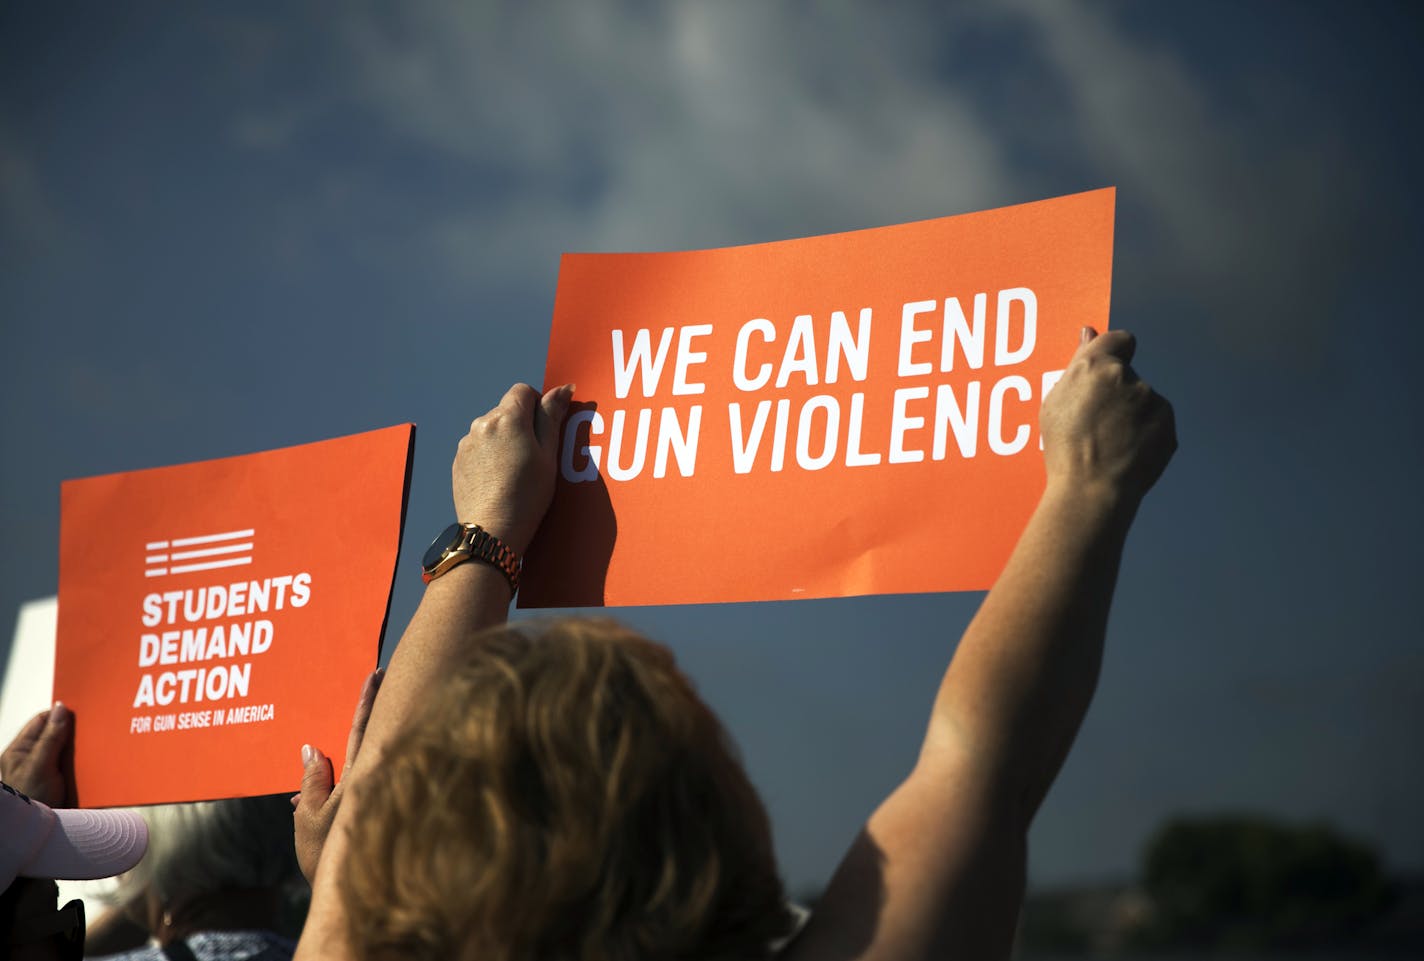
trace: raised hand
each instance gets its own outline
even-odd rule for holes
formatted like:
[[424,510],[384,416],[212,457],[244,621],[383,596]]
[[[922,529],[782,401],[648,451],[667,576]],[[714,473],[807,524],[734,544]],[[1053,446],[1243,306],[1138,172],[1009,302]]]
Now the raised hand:
[[291,799],[294,806],[294,838],[299,867],[310,884],[314,881],[320,857],[346,787],[348,775],[360,750],[375,699],[384,676],[384,670],[377,670],[368,675],[362,687],[354,713],[340,782],[335,782],[332,762],[320,750],[311,745],[303,745],[303,773],[301,791]]
[[74,731],[74,714],[62,703],[57,701],[53,707],[36,715],[20,731],[0,756],[0,780],[38,801],[54,808],[75,806],[77,799],[73,776],[72,752]]
[[493,410],[473,420],[468,434],[460,440],[452,469],[452,485],[457,521],[479,524],[510,546],[516,553],[523,554],[548,509],[554,490],[560,429],[573,392],[573,384],[553,389],[541,396],[528,384],[515,384]]
[[1122,498],[1135,505],[1159,478],[1177,447],[1174,416],[1171,405],[1136,374],[1131,365],[1137,343],[1127,331],[1113,330],[1098,336],[1091,328],[1083,328],[1081,342],[1063,376],[1044,401],[1040,417],[1049,485],[1072,485]]

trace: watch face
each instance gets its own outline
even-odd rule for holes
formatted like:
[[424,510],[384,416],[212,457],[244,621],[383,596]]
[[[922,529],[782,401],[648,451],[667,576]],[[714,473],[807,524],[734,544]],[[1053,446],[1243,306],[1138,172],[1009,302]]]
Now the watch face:
[[444,556],[447,550],[457,545],[463,537],[463,529],[460,524],[456,523],[446,528],[431,544],[424,554],[422,561],[423,568],[428,572],[437,566]]

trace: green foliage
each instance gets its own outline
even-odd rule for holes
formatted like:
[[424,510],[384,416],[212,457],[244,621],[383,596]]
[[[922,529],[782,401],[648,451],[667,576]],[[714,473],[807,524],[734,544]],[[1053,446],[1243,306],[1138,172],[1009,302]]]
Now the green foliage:
[[1346,938],[1388,907],[1388,888],[1376,853],[1364,843],[1346,838],[1327,824],[1291,825],[1257,815],[1172,820],[1159,829],[1146,847],[1142,882],[1154,905],[1154,918],[1143,937],[1150,943],[1233,948],[1291,947],[1329,942]]
[[1022,945],[1037,954],[1074,956],[1090,954],[1093,930],[1082,918],[1075,916],[1070,905],[1063,901],[1039,897],[1030,900],[1025,904],[1017,937]]

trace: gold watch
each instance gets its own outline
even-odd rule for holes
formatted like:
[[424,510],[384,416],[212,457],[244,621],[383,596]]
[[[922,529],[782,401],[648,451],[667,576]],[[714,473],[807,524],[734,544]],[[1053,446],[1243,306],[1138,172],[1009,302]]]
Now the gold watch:
[[521,565],[518,555],[501,540],[478,525],[455,523],[446,528],[432,543],[422,558],[422,578],[426,584],[463,562],[474,559],[490,564],[503,573],[511,588],[511,595],[517,592]]

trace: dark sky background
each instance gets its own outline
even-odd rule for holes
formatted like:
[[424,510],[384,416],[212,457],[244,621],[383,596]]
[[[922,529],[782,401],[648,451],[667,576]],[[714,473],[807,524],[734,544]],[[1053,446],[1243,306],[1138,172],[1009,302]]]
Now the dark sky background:
[[[1331,821],[1378,844],[1392,868],[1424,870],[1424,657],[1420,632],[1421,328],[1416,292],[1421,260],[1420,18],[1413,3],[1064,4],[1018,0],[993,5],[590,3],[555,5],[252,3],[230,6],[6,3],[0,9],[0,322],[3,328],[0,614],[55,591],[61,479],[244,453],[415,420],[420,434],[390,644],[419,599],[419,551],[449,521],[448,464],[457,437],[517,379],[540,382],[560,252],[683,249],[765,241],[953,214],[1110,185],[1119,187],[1113,322],[1140,335],[1139,370],[1176,404],[1182,449],[1140,514],[1125,557],[1100,691],[1077,746],[1032,833],[1031,877],[1040,884],[1130,875],[1144,837],[1172,813],[1249,810]],[[979,594],[628,610],[618,614],[670,645],[737,737],[774,818],[785,875],[796,891],[822,884],[865,815],[911,765],[937,682]]]

